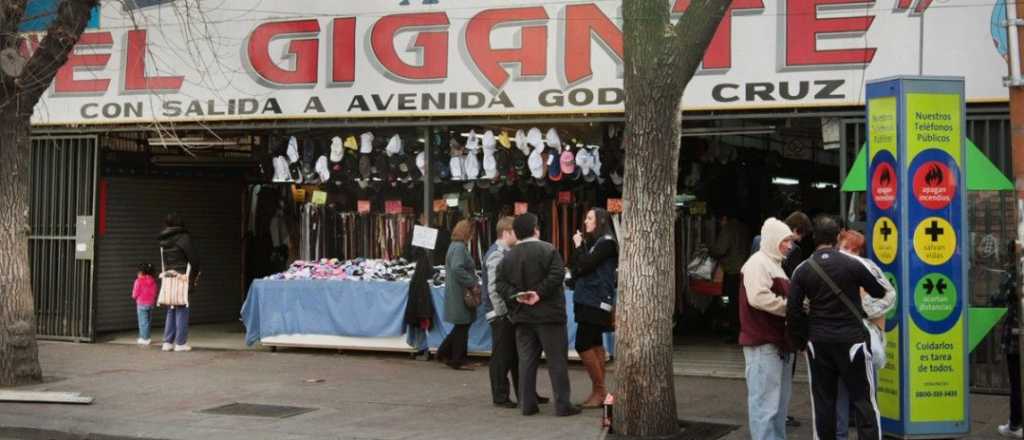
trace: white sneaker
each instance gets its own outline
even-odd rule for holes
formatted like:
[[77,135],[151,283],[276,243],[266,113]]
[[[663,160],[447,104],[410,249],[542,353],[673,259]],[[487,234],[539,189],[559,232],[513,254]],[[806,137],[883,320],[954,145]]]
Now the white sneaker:
[[184,345],[174,345],[173,351],[177,352],[187,352],[192,350],[192,347],[186,344]]
[[139,338],[138,340],[137,338],[137,344],[140,345],[147,346],[151,344],[151,340],[149,339],[143,339]]
[[163,343],[162,346],[162,351],[167,352],[169,352],[173,350],[174,349],[174,345],[170,343]]
[[1004,437],[1009,438],[1019,439],[1024,438],[1024,432],[1022,432],[1022,428],[1017,428],[1016,430],[1012,430],[1009,424],[1004,425],[999,425],[998,430],[999,434]]

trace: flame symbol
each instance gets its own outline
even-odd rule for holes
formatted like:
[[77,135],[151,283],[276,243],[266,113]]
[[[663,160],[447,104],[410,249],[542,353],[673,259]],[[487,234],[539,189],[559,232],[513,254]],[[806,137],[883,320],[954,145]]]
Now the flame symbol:
[[933,186],[941,185],[944,179],[942,169],[936,164],[934,164],[925,175],[925,180],[928,185]]
[[891,176],[888,168],[884,168],[881,175],[880,176],[879,180],[881,185],[883,186],[887,186],[890,184],[891,180]]

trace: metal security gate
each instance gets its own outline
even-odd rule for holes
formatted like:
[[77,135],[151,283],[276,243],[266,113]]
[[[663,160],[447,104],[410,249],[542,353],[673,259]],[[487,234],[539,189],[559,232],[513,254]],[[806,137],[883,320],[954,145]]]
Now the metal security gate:
[[96,207],[97,137],[37,137],[32,139],[30,210],[31,233],[29,243],[29,253],[38,337],[48,339],[91,341],[94,335],[93,288],[94,284],[93,249],[94,219]]

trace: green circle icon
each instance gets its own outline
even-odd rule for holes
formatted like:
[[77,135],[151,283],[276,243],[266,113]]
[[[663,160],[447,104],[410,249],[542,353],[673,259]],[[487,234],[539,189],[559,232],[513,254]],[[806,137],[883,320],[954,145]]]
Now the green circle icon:
[[896,294],[893,306],[889,310],[885,317],[888,322],[896,318],[899,308],[899,286],[897,282],[896,278],[892,273],[888,272],[884,272],[883,274],[896,291]]
[[954,284],[947,276],[937,273],[930,273],[921,278],[916,285],[914,295],[915,307],[923,318],[933,322],[940,322],[948,318],[955,308],[958,299],[958,295]]

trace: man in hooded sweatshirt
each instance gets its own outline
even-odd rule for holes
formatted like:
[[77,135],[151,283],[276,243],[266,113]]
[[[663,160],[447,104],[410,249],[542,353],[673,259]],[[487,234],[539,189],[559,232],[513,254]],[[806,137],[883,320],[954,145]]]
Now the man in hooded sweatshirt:
[[795,236],[786,224],[774,218],[768,218],[762,226],[760,247],[741,268],[743,280],[739,297],[740,334],[739,341],[743,348],[746,367],[745,372],[748,394],[748,413],[751,438],[755,440],[785,440],[786,416],[791,395],[794,355],[786,341],[785,330],[785,320],[789,282],[781,264],[792,248]]

